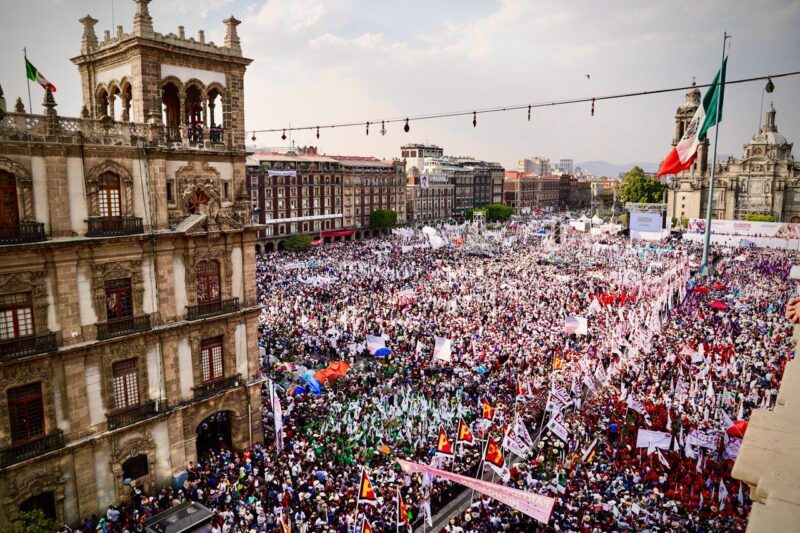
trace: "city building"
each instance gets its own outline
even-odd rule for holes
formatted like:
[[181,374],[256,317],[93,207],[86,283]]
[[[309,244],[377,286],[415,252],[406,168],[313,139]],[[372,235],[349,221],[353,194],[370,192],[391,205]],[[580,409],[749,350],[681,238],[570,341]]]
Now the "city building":
[[566,175],[554,175],[541,176],[519,172],[505,171],[504,194],[505,204],[515,209],[517,214],[526,214],[536,210],[555,211],[566,209],[583,209],[591,207],[591,186],[588,180],[581,179]]
[[451,158],[442,158],[438,159],[426,159],[423,174],[445,176],[454,187],[453,218],[461,218],[465,217],[467,211],[475,206],[474,171],[472,167],[461,166],[458,161]]
[[557,167],[560,173],[560,174],[573,175],[573,159],[560,159]]
[[223,44],[206,43],[202,32],[195,38],[186,38],[182,29],[166,35],[154,32],[147,0],[137,0],[132,31],[96,38],[93,17],[84,16],[80,55],[73,59],[81,74],[84,107],[79,118],[60,117],[52,92],[45,92],[44,114],[28,114],[20,101],[0,122],[0,314],[0,526],[8,525],[23,510],[40,509],[59,523],[74,524],[114,503],[128,502],[132,484],[149,490],[181,480],[189,463],[218,443],[240,448],[262,440],[260,369],[257,342],[258,306],[255,283],[255,240],[244,184],[243,78],[250,59],[243,58],[234,17],[227,19]]
[[605,178],[592,178],[590,182],[592,204],[598,209],[610,208],[613,204],[615,197],[615,187],[620,183],[616,180]]
[[281,153],[254,153],[247,161],[248,191],[252,205],[253,219],[265,228],[259,232],[258,250],[269,251],[282,250],[287,237],[298,234],[307,234],[323,243],[378,235],[379,231],[370,227],[370,212],[380,209],[396,211],[399,225],[406,222],[406,190],[402,164],[396,161],[383,161],[374,158],[318,155],[315,148]]
[[567,197],[564,204],[571,209],[584,209],[592,207],[592,192],[590,180],[573,176],[569,176],[569,184]]
[[444,149],[435,145],[414,143],[410,143],[401,146],[401,158],[405,164],[405,175],[411,175],[416,168],[419,173],[422,173],[424,168],[424,159],[429,158],[438,159],[444,156]]
[[[800,223],[800,163],[796,162],[792,154],[793,144],[778,132],[775,107],[770,103],[764,122],[760,129],[743,148],[743,154],[741,160],[730,156],[727,161],[717,162],[712,217],[718,219],[743,219],[750,214],[770,214],[778,221]],[[668,180],[668,217],[705,218],[711,168],[708,165],[708,140],[699,146],[696,159],[691,167]],[[689,122],[700,101],[700,91],[694,87],[686,95],[684,103],[678,108],[675,118],[676,125],[673,147],[679,141],[690,126]]]
[[550,160],[540,156],[521,159],[518,163],[517,171],[525,174],[542,175],[546,175],[550,174]]
[[490,167],[490,172],[492,183],[492,198],[491,203],[498,204],[503,203],[505,173],[505,169],[499,163],[487,163]]
[[407,204],[407,218],[408,222],[416,225],[430,222],[448,220],[453,217],[454,186],[446,176],[429,175],[415,176],[411,175],[408,179],[406,198]]
[[297,234],[309,234],[322,240],[333,239],[335,233],[343,228],[343,190],[344,174],[341,162],[327,157],[290,151],[284,154],[256,153],[247,158],[247,183],[254,221],[263,226],[259,234],[257,249],[263,247],[264,252],[282,249],[285,237]]

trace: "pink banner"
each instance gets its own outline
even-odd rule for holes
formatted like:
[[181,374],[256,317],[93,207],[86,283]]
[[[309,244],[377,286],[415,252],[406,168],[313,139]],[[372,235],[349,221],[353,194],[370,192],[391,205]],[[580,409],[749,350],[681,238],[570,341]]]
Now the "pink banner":
[[442,478],[467,487],[477,491],[501,502],[545,524],[548,523],[556,499],[534,493],[528,492],[456,474],[428,466],[407,461],[400,459],[396,459],[404,471],[410,474],[417,473],[424,473]]

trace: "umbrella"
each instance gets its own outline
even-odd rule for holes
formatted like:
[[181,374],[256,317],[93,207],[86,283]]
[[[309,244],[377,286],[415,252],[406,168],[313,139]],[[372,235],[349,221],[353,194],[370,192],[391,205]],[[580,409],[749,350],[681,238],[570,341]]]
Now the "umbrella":
[[318,372],[313,376],[320,384],[324,384],[325,383],[329,380],[329,377],[324,370]]
[[709,304],[711,308],[715,310],[719,310],[723,311],[728,309],[729,305],[726,303],[719,300],[715,300]]
[[739,437],[743,438],[747,429],[748,425],[748,421],[744,420],[736,420],[726,431],[729,436]]
[[293,385],[287,390],[287,394],[290,395],[301,394],[305,394],[307,391],[302,387],[298,385]]
[[710,292],[708,288],[704,287],[696,287],[694,290],[694,292],[702,294],[706,294]]
[[713,283],[712,288],[715,290],[725,290],[726,288],[726,286],[718,282],[714,284]]
[[344,361],[339,361],[330,364],[325,370],[333,377],[341,377],[345,375],[352,365]]
[[391,354],[392,353],[390,349],[385,347],[377,350],[374,354],[375,357],[385,357]]

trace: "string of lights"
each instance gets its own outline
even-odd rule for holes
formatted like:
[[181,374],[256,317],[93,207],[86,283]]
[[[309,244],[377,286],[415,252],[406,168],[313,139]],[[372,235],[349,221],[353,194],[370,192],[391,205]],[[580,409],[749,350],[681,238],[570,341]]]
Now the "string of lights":
[[[340,128],[365,127],[366,136],[370,131],[370,126],[380,125],[379,133],[385,135],[387,131],[386,126],[393,123],[404,122],[403,131],[410,132],[410,122],[466,116],[472,115],[472,126],[477,128],[477,118],[479,114],[484,114],[527,110],[527,120],[531,122],[533,109],[583,103],[591,103],[590,112],[594,117],[597,102],[682,91],[694,88],[700,89],[708,87],[712,84],[693,85],[591,97],[587,97],[503,106],[499,106],[462,111],[456,111],[414,115],[401,118],[394,118],[363,121],[355,121],[320,125],[257,129],[251,130],[253,134],[252,139],[255,143],[257,133],[269,133],[282,132],[281,138],[286,140],[286,132],[316,130],[316,137],[320,138],[320,130]],[[734,80],[726,80],[724,85],[732,85],[766,80],[765,92],[771,93],[774,89],[773,79],[800,75],[800,71],[794,71],[777,74],[772,74]]]

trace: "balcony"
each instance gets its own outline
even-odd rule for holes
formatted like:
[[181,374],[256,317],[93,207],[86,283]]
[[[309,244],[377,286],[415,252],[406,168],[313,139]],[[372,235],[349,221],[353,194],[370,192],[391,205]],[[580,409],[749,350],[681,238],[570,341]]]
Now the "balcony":
[[56,334],[51,332],[39,335],[34,335],[4,340],[0,341],[0,361],[4,362],[23,357],[56,351],[58,347],[56,338]]
[[104,340],[121,336],[148,331],[151,329],[151,324],[150,315],[143,315],[136,317],[128,317],[97,324],[97,336],[98,340]]
[[139,405],[131,408],[118,410],[107,414],[107,421],[108,429],[112,430],[127,426],[156,415],[163,411],[166,406],[162,401],[159,405],[155,400],[149,400]]
[[88,226],[87,237],[103,237],[127,235],[139,234],[143,233],[143,225],[142,218],[138,217],[97,217],[88,219]]
[[40,242],[46,239],[43,223],[32,221],[24,221],[14,225],[0,225],[0,245],[36,242]]
[[165,126],[164,128],[165,138],[167,142],[181,142],[181,131],[179,126]]
[[236,374],[213,381],[193,388],[194,396],[194,400],[200,400],[214,395],[223,390],[239,386],[243,381],[240,374]]
[[216,127],[212,126],[209,131],[210,142],[213,144],[224,144],[224,129],[220,127]]
[[49,434],[41,436],[35,440],[1,449],[0,450],[0,468],[6,467],[61,448],[65,447],[65,441],[62,430],[58,429]]
[[228,313],[235,312],[240,310],[239,298],[233,298],[231,299],[223,300],[199,304],[194,306],[187,306],[187,320],[191,321]]

